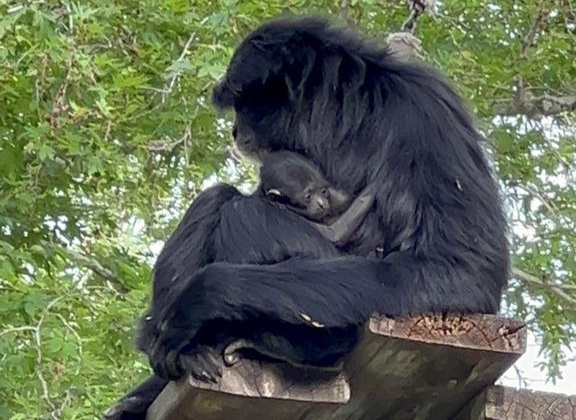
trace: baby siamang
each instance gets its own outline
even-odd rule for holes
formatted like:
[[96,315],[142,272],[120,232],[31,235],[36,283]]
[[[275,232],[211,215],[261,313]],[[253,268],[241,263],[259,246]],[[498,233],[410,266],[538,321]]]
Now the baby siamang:
[[[229,186],[218,186],[202,193],[194,202],[161,252],[155,267],[152,306],[144,319],[139,341],[156,374],[121,403],[113,418],[130,418],[129,412],[142,411],[167,380],[189,374],[205,380],[217,380],[222,359],[221,344],[245,338],[281,354],[278,358],[323,365],[347,354],[354,345],[359,326],[375,311],[394,317],[431,312],[494,313],[498,310],[509,267],[506,225],[497,185],[482,149],[482,139],[455,90],[430,68],[416,63],[397,61],[388,51],[346,29],[335,27],[320,18],[278,19],[259,27],[242,41],[213,97],[217,107],[235,109],[235,141],[239,149],[258,156],[264,151],[297,151],[316,164],[335,187],[357,195],[369,185],[374,187],[374,204],[359,227],[340,251],[297,214],[277,208],[261,196],[245,197]],[[377,246],[382,249],[383,258],[366,258]]]
[[313,163],[297,153],[286,151],[271,152],[264,155],[260,169],[260,191],[273,201],[317,223],[311,223],[320,233],[332,242],[342,247],[360,225],[373,203],[373,196],[368,189],[361,193],[351,204],[351,195],[344,191],[333,186]]

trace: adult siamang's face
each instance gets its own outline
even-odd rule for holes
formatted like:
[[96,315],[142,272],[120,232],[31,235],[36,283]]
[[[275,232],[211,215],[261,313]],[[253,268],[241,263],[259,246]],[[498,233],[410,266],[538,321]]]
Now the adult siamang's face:
[[289,110],[288,102],[283,102],[280,95],[275,97],[269,95],[260,98],[256,95],[251,98],[249,103],[241,103],[235,106],[235,120],[233,132],[234,142],[241,153],[252,158],[259,159],[263,153],[280,150],[294,150],[296,146],[293,114]]
[[266,144],[262,144],[263,142],[257,140],[256,135],[250,124],[245,120],[248,119],[240,114],[236,113],[233,131],[234,142],[237,148],[243,155],[260,161],[262,153],[266,152],[268,148]]
[[235,144],[241,153],[247,156],[258,159],[261,154],[270,151],[285,150],[294,151],[297,147],[298,126],[294,103],[290,101],[287,87],[283,80],[270,76],[265,84],[259,83],[252,84],[248,92],[233,98],[230,78],[230,74],[215,88],[215,103],[221,108],[233,108],[235,112],[235,120],[233,132]]

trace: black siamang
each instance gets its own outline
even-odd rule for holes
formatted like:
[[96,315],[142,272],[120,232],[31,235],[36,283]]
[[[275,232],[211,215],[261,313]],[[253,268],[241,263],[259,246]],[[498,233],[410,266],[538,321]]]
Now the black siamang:
[[[397,61],[386,50],[345,29],[334,27],[321,18],[279,19],[259,27],[238,46],[224,78],[213,93],[216,106],[235,109],[235,142],[243,152],[256,156],[280,150],[296,151],[315,163],[330,182],[355,196],[369,185],[374,185],[374,204],[363,223],[339,251],[304,219],[277,207],[258,195],[244,197],[230,186],[218,186],[199,195],[162,251],[155,268],[152,306],[141,324],[140,348],[146,352],[156,375],[135,391],[118,406],[113,418],[130,418],[129,411],[143,411],[167,380],[189,374],[205,380],[217,380],[223,347],[237,339],[256,341],[281,359],[315,365],[329,365],[349,351],[355,343],[359,326],[375,311],[392,316],[431,312],[496,313],[509,269],[505,220],[495,180],[481,148],[482,139],[455,90],[434,71],[422,65]],[[376,248],[383,249],[383,259],[366,258]]]

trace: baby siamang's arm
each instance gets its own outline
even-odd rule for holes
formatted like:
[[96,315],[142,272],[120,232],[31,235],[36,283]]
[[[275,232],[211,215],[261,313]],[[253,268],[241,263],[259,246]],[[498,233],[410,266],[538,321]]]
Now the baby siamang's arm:
[[310,222],[320,233],[330,241],[338,245],[343,245],[357,229],[363,221],[365,217],[372,207],[374,200],[374,189],[370,186],[363,190],[361,194],[354,200],[348,209],[328,225],[318,223]]

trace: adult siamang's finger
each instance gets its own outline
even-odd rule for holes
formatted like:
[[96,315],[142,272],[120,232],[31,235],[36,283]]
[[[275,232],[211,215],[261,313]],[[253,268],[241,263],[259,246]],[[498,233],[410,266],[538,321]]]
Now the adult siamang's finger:
[[192,375],[196,379],[205,382],[211,382],[215,383],[218,381],[222,374],[220,359],[219,355],[210,347],[204,346],[200,346],[191,353],[182,355],[181,358],[181,362],[184,370]]
[[160,377],[164,379],[171,380],[179,379],[183,374],[183,370],[179,362],[179,352],[175,350],[173,350],[166,352],[158,352],[151,358],[150,363],[155,373]]

